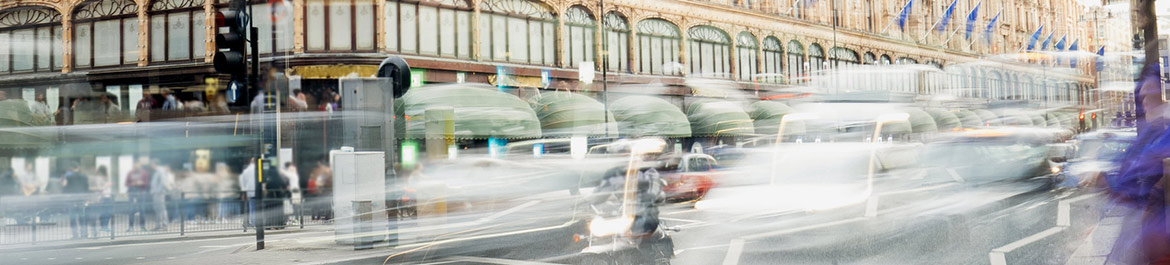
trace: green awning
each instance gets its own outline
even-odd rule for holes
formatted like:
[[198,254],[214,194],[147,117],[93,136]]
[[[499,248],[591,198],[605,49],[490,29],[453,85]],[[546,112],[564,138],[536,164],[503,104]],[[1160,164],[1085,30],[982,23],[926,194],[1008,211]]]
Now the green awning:
[[34,126],[51,125],[49,120],[45,117],[40,118],[34,117],[30,110],[29,106],[25,100],[13,99],[7,100],[0,100],[0,128],[21,127]]
[[908,114],[908,121],[911,127],[911,132],[916,133],[922,133],[937,132],[938,128],[936,123],[931,115],[919,108],[911,107],[902,109]]
[[[453,137],[457,139],[510,138],[537,138],[542,136],[540,121],[529,104],[513,95],[497,91],[495,87],[479,84],[459,84],[455,85],[431,86],[415,88],[407,92],[399,101],[402,105],[402,112],[406,117],[406,138],[427,138],[425,125],[426,121],[425,112],[429,109],[444,109],[448,108],[453,110]],[[444,137],[442,134],[433,137]]]
[[[778,127],[781,120],[784,116],[795,112],[795,110],[783,103],[772,101],[759,101],[749,105],[747,109],[747,113],[752,120],[757,134],[762,134],[773,135],[778,133]],[[785,126],[785,135],[801,135],[805,133],[805,125],[803,121],[789,121]]]
[[627,96],[611,103],[610,108],[616,120],[619,124],[619,131],[621,136],[635,137],[646,136],[691,137],[691,128],[687,116],[674,105],[660,98],[648,96]]
[[1033,126],[1034,122],[1032,116],[1019,111],[1011,110],[1000,110],[996,115],[1000,117],[999,122],[1004,126]]
[[603,104],[588,96],[567,92],[556,91],[541,93],[540,98],[533,103],[532,107],[540,121],[543,137],[570,137],[575,135],[590,136],[606,136],[607,131],[610,135],[617,135],[617,128],[612,115],[607,113]]
[[995,113],[985,109],[977,109],[973,110],[982,120],[986,126],[998,126],[1003,124],[999,119],[999,116],[995,114]]
[[984,126],[983,119],[977,114],[973,111],[965,109],[961,109],[954,113],[958,117],[963,128],[978,128]]
[[693,136],[732,136],[749,135],[754,133],[754,128],[752,120],[739,103],[728,101],[724,101],[705,99],[700,99],[687,104],[687,115]]
[[928,109],[926,110],[931,116],[935,122],[939,131],[952,131],[958,128],[962,127],[961,121],[957,116],[950,112],[942,109]]
[[1042,114],[1046,120],[1047,122],[1047,127],[1054,128],[1058,128],[1062,127],[1062,125],[1061,118],[1055,113],[1044,113],[1046,114]]

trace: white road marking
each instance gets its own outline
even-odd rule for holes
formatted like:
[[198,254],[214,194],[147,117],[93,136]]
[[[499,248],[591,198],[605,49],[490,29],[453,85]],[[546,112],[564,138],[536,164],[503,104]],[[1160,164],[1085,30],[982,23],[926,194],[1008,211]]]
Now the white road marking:
[[141,260],[145,259],[145,257],[138,257],[135,259]]
[[730,242],[728,251],[722,264],[725,265],[737,265],[743,248],[744,243],[744,239],[735,239]]
[[1031,243],[1038,241],[1046,237],[1054,235],[1066,229],[1065,227],[1053,227],[1030,236],[1016,241],[992,250],[989,255],[990,259],[992,265],[1007,265],[1005,254]]

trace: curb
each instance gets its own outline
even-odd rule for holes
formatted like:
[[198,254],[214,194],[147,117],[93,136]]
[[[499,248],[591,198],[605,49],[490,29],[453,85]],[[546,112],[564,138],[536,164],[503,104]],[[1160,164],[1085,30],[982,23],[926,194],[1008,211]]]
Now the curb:
[[[113,246],[133,244],[161,242],[162,241],[182,241],[227,238],[255,236],[254,232],[242,232],[234,233],[204,234],[192,233],[182,236],[175,234],[163,237],[153,236],[129,236],[113,240],[102,238],[92,241],[87,241],[92,239],[73,240],[75,244],[68,241],[49,242],[45,242],[41,244],[22,244],[18,246],[6,247],[0,247],[0,253],[5,253],[18,252],[30,250],[47,250],[107,246]],[[315,231],[316,229],[304,228],[306,229],[290,229],[266,231],[265,235],[274,235],[289,234]]]

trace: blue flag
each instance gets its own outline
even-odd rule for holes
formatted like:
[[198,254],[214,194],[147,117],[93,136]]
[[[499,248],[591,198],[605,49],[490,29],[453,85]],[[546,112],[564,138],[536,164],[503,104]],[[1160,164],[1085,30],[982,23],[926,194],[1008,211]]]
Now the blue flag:
[[1052,39],[1054,32],[1051,32],[1049,36],[1043,41],[1041,46],[1041,50],[1047,50]]
[[1055,44],[1055,47],[1057,51],[1063,51],[1065,50],[1066,36],[1062,36],[1059,41]]
[[[1069,48],[1069,51],[1077,51],[1078,49],[1078,45],[1079,39],[1073,41]],[[1070,61],[1070,66],[1074,68],[1077,66],[1077,55],[1074,54],[1071,58]]]
[[1026,48],[1026,50],[1030,51],[1034,49],[1035,45],[1038,40],[1043,29],[1042,25],[1030,38],[1028,44]]
[[1102,70],[1104,65],[1104,61],[1103,59],[1105,46],[1101,46],[1097,52],[1098,57],[1096,58],[1095,59],[1096,68],[1097,72]]
[[944,32],[947,28],[951,17],[953,14],[954,9],[957,3],[957,0],[955,0],[945,11],[936,29],[940,32]]
[[981,4],[980,1],[972,10],[967,17],[967,24],[965,32],[965,39],[970,39],[972,34]]
[[1002,13],[1002,8],[990,21],[987,26],[984,33],[985,35],[985,39],[988,44],[990,44],[992,39],[991,35],[995,28],[995,24],[997,23],[998,19]]
[[912,5],[914,1],[915,0],[909,0],[900,13],[897,18],[897,23],[900,29],[904,31],[905,24],[910,13]]

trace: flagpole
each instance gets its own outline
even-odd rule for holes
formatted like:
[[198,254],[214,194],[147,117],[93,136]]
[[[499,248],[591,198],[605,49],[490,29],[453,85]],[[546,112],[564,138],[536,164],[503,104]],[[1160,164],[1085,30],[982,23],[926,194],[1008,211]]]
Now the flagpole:
[[[937,25],[941,23],[942,23],[943,19],[948,20],[952,18],[949,16],[935,22],[919,39],[919,42],[923,42],[927,36],[929,36],[931,32],[935,30]],[[948,10],[952,11],[950,16],[953,16],[953,11],[954,5],[958,4],[957,3],[957,0],[953,0],[951,5],[948,5]]]
[[943,46],[945,47],[946,45],[953,37],[957,32],[959,30],[956,26],[956,29],[952,30],[952,31],[948,36],[943,42]]
[[790,15],[792,15],[792,12],[796,9],[798,4],[801,0],[794,0],[792,6],[787,12]]
[[[900,17],[901,17],[901,13],[905,11],[905,9],[910,7],[910,5],[903,5],[903,8],[899,9],[900,10],[896,13],[900,15],[896,16],[887,23],[887,26],[884,27],[881,33],[882,34],[886,34],[890,26]],[[914,0],[909,0],[912,1]]]
[[[971,42],[967,45],[967,49],[970,50],[973,46],[980,38],[982,36],[989,35],[991,35],[990,34],[989,30],[985,29],[983,34],[979,34],[980,36],[976,36],[976,38],[973,38]],[[1001,8],[1002,9],[995,14],[997,15],[993,17],[993,21],[988,21],[988,26],[992,26],[993,22],[997,22],[998,18],[1002,13],[1003,9]],[[989,37],[983,37],[984,39]]]

